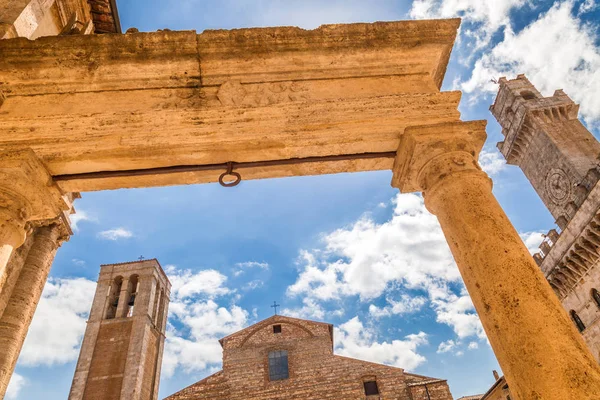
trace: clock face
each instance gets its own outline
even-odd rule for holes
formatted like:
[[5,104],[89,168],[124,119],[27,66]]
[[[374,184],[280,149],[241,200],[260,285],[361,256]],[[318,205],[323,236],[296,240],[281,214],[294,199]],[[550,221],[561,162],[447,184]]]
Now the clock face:
[[559,169],[552,169],[548,174],[546,178],[546,187],[551,199],[556,203],[563,203],[568,199],[570,192],[571,185],[570,180],[564,171]]

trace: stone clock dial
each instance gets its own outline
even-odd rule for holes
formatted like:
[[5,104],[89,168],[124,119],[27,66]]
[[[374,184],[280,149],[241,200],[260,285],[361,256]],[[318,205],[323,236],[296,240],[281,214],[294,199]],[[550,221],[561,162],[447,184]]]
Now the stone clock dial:
[[561,203],[567,200],[570,190],[571,183],[568,177],[564,171],[557,169],[553,169],[548,173],[546,180],[546,187],[549,194],[552,200],[556,203]]

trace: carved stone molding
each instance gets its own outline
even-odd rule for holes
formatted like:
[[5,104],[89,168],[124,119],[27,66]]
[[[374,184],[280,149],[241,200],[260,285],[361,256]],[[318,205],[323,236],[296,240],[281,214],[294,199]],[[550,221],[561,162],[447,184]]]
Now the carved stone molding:
[[22,231],[23,241],[25,233],[25,224],[30,221],[56,219],[62,212],[71,209],[71,199],[63,193],[53,181],[51,176],[31,149],[0,153],[0,206],[2,210],[2,218],[5,224],[11,225],[15,229]]
[[[466,170],[481,170],[476,161],[486,138],[485,128],[486,121],[453,122],[433,125],[408,127],[401,138],[393,171],[392,186],[398,188],[404,193],[420,191],[425,191],[433,186],[440,177],[444,177],[454,172]],[[441,161],[440,165],[435,165],[436,158]]]
[[223,106],[245,106],[249,107],[264,106],[293,101],[300,101],[309,99],[308,89],[302,83],[289,81],[254,84],[243,84],[238,80],[231,80],[222,84],[217,92],[217,96]]

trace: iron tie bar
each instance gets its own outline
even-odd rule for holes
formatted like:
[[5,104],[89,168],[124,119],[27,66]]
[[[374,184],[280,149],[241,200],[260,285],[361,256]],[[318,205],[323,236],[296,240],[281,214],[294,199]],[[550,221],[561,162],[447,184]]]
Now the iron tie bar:
[[[358,160],[390,158],[396,158],[396,151],[391,152],[377,152],[310,157],[246,162],[229,162],[212,164],[196,165],[182,165],[131,170],[105,171],[57,175],[52,178],[56,181],[66,181],[82,179],[104,179],[108,178],[142,176],[201,171],[210,171],[227,170],[219,176],[219,183],[226,187],[236,186],[241,181],[241,177],[239,173],[232,171],[242,169],[249,168],[304,164],[322,162]],[[225,182],[224,178],[229,175],[237,178],[231,182]]]

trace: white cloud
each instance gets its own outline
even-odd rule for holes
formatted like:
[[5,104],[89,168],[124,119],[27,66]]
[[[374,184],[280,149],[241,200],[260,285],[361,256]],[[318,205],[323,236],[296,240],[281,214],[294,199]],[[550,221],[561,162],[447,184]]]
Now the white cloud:
[[209,367],[222,364],[222,349],[218,341],[222,337],[240,330],[245,327],[248,321],[248,312],[235,304],[229,308],[221,307],[212,300],[202,302],[187,302],[182,306],[175,301],[176,306],[170,317],[182,324],[187,333],[179,332],[170,324],[167,334],[163,364],[163,375],[168,378],[172,376],[177,368],[181,368],[186,372],[203,370]]
[[171,294],[173,301],[182,300],[198,295],[205,295],[211,298],[228,294],[232,291],[224,286],[228,277],[213,269],[200,270],[199,272],[195,273],[188,269],[184,270],[178,270],[174,265],[166,265],[165,270],[172,285]]
[[364,300],[380,297],[392,282],[402,282],[406,287],[420,289],[425,287],[432,279],[459,281],[460,277],[436,218],[425,209],[421,197],[413,194],[398,195],[395,199],[396,207],[392,219],[382,224],[377,224],[367,216],[362,217],[352,226],[329,233],[323,237],[325,248],[324,252],[312,251],[303,251],[301,255],[302,271],[296,282],[288,288],[288,295],[307,295],[320,300],[338,299],[342,296],[359,295]]
[[479,346],[477,342],[470,342],[468,345],[468,349],[470,350],[474,350],[479,348]]
[[585,0],[580,6],[578,11],[578,15],[581,15],[595,10],[598,6],[598,5],[595,0]]
[[528,2],[525,0],[495,0],[491,1],[479,0],[414,0],[409,14],[410,18],[421,19],[444,18],[460,17],[466,22],[472,23],[476,25],[476,31],[465,31],[466,35],[475,38],[477,49],[488,43],[494,33],[503,26],[510,24],[509,14],[512,10],[521,7]]
[[13,373],[7,388],[6,395],[6,400],[13,400],[18,398],[18,394],[27,382],[25,378],[17,373]]
[[269,269],[269,264],[265,262],[261,262],[252,261],[248,262],[238,263],[234,264],[238,267],[243,268],[252,268]]
[[50,278],[47,282],[28,333],[19,359],[19,363],[26,366],[49,365],[60,365],[77,359],[81,340],[85,331],[87,319],[97,284],[84,278],[70,279],[56,279]]
[[444,353],[449,352],[453,350],[457,347],[457,343],[453,340],[448,340],[439,344],[437,351],[437,353]]
[[357,316],[335,328],[335,353],[340,355],[372,362],[385,364],[412,370],[426,361],[425,357],[417,353],[418,346],[428,344],[427,335],[423,332],[408,335],[402,340],[394,340],[390,342],[377,342],[375,334],[372,329],[366,328]]
[[393,315],[398,315],[410,313],[413,313],[420,310],[427,303],[427,299],[421,296],[413,297],[403,294],[399,302],[391,298],[386,298],[388,305],[382,308],[378,307],[372,303],[369,307],[369,313],[373,318],[387,317]]
[[[460,356],[464,355],[464,350],[465,346],[464,346],[463,342],[450,339],[440,343],[437,350],[438,355],[439,354],[452,352],[456,356]],[[474,350],[479,348],[479,344],[474,341],[470,341],[466,347],[469,350]]]
[[490,151],[483,149],[479,156],[479,163],[483,171],[487,173],[488,175],[493,176],[504,170],[507,164],[504,158],[500,152],[496,150]]
[[446,324],[452,327],[458,338],[464,338],[472,336],[476,336],[479,338],[487,338],[480,321],[476,313],[471,299],[465,289],[458,295],[451,291],[447,287],[441,286],[430,290],[431,304],[436,313],[436,320],[440,323]]
[[120,239],[125,239],[133,237],[133,233],[130,231],[122,227],[118,227],[118,228],[102,231],[97,234],[97,237],[101,239],[108,240],[116,241]]
[[86,265],[86,262],[83,260],[75,258],[73,258],[72,261],[73,264],[79,267],[82,267]]
[[290,309],[286,308],[282,310],[282,314],[290,317],[299,318],[312,318],[316,319],[323,320],[325,316],[325,309],[313,299],[308,298],[304,298],[302,307],[294,309]]
[[520,233],[520,236],[529,251],[532,255],[539,252],[539,247],[542,242],[545,238],[545,234],[540,231],[533,231],[531,232]]
[[344,310],[340,308],[331,308],[327,310],[315,300],[307,297],[302,299],[302,306],[298,308],[293,308],[291,309],[287,308],[283,309],[282,314],[288,316],[297,318],[312,319],[324,320],[328,317],[340,317],[344,314]]
[[235,266],[237,269],[233,271],[234,278],[235,277],[237,277],[245,273],[245,270],[250,269],[257,269],[268,270],[269,268],[269,264],[265,262],[262,262],[250,261],[248,262],[236,263]]
[[260,288],[264,286],[264,281],[257,279],[258,280],[253,280],[249,282],[248,282],[241,288],[244,290],[254,290]]
[[573,1],[558,2],[546,13],[518,33],[514,33],[510,27],[505,28],[504,39],[490,50],[485,52],[475,64],[470,79],[460,85],[463,91],[474,94],[476,99],[478,95],[496,93],[499,88],[489,80],[503,76],[513,78],[520,73],[524,73],[535,86],[546,95],[550,95],[557,89],[562,89],[577,102],[581,103],[581,115],[589,123],[599,122],[600,118],[600,96],[596,96],[600,89],[600,50],[596,44],[598,27],[583,22],[572,14]]
[[311,298],[315,303],[339,299],[349,296],[359,296],[361,301],[367,301],[385,295],[392,308],[369,307],[372,315],[383,315],[388,313],[407,311],[419,306],[423,301],[421,296],[412,299],[393,294],[399,289],[413,289],[426,291],[431,308],[436,312],[438,322],[451,326],[459,337],[473,336],[484,337],[483,330],[469,297],[464,291],[454,292],[448,285],[461,286],[460,276],[438,222],[425,208],[421,197],[413,194],[398,194],[394,201],[396,207],[392,219],[379,225],[368,217],[363,217],[351,226],[323,235],[324,249],[300,252],[300,265],[301,271],[295,283],[288,287],[287,294],[292,297],[302,296],[304,302]]
[[216,301],[217,297],[234,294],[234,291],[225,286],[228,277],[215,270],[211,269],[201,270],[194,273],[190,270],[179,270],[173,265],[166,265],[165,270],[172,284],[171,295],[171,302],[169,306],[169,323],[167,331],[163,364],[163,375],[168,378],[172,376],[177,368],[182,368],[185,372],[198,371],[212,368],[221,364],[222,360],[222,349],[218,341],[222,337],[237,331],[246,326],[248,322],[249,312],[234,304],[227,307],[221,306]]
[[79,232],[79,223],[83,221],[96,222],[97,222],[97,218],[90,216],[86,211],[82,210],[75,210],[77,211],[73,214],[69,215],[70,224],[71,228],[75,233]]

